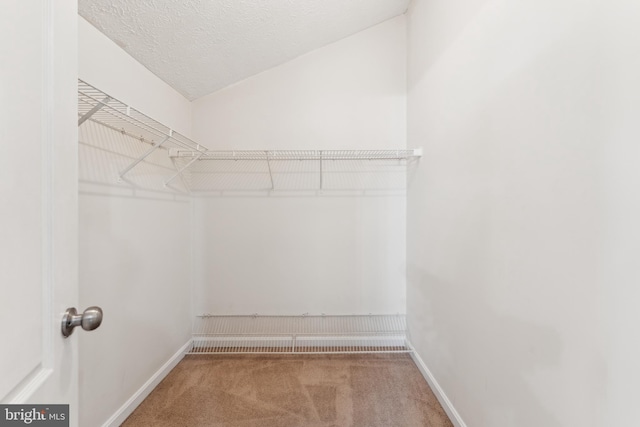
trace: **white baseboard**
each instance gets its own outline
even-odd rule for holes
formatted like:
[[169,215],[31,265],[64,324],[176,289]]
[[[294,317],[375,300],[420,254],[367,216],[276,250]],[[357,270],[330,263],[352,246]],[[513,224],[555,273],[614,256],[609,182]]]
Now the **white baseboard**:
[[409,347],[413,350],[410,354],[413,360],[423,376],[431,388],[433,392],[455,427],[467,427],[465,423],[434,377],[422,359],[417,353],[412,345],[408,343]]
[[102,427],[119,427],[126,419],[168,374],[183,358],[192,343],[190,339],[186,344],[181,347],[159,370],[153,374],[145,384],[139,389],[104,423]]

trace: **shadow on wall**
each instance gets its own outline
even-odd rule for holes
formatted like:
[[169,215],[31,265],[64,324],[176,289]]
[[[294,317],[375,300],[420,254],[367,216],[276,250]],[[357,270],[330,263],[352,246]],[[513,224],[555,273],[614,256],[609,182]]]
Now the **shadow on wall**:
[[[423,343],[417,349],[464,420],[475,426],[509,425],[522,427],[529,426],[561,427],[561,423],[543,407],[529,385],[530,378],[550,367],[559,365],[563,346],[560,336],[548,327],[526,322],[519,318],[498,313],[483,295],[482,286],[472,283],[454,284],[418,269],[410,269],[408,275],[408,311],[414,314],[408,319],[412,342]],[[457,394],[467,396],[482,396],[482,401],[460,401]],[[465,389],[463,393],[455,393],[460,388]],[[440,304],[432,304],[435,299]]]
[[166,150],[160,147],[121,177],[122,172],[144,155],[148,151],[152,148],[150,144],[109,128],[95,123],[89,120],[79,127],[79,177],[82,192],[100,195],[116,195],[124,197],[141,197],[167,199],[173,199],[187,193],[186,187],[179,177],[173,180],[168,187],[163,183],[177,173],[176,168]]
[[[227,196],[241,194],[246,196],[295,195],[309,196],[330,195],[368,196],[373,195],[401,195],[406,191],[407,177],[417,165],[416,160],[386,159],[328,160],[306,159],[302,160],[294,159],[283,160],[273,159],[268,162],[254,159],[248,160],[208,160],[196,161],[185,173],[185,177],[191,190],[195,194],[218,196]],[[189,158],[177,158],[178,168],[187,165]]]

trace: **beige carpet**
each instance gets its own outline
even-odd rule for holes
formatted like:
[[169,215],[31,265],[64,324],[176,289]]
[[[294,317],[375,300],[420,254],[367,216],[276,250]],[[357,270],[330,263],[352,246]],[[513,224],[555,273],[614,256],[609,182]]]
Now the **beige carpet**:
[[124,423],[125,427],[195,427],[200,426],[223,427],[376,427],[452,427],[451,423],[410,357],[405,354],[380,354],[376,355],[244,355],[186,356]]

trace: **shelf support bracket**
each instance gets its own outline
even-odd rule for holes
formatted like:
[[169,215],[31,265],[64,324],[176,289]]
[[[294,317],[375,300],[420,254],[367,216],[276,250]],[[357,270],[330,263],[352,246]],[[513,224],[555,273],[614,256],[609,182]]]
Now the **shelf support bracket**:
[[270,161],[269,151],[265,151],[267,164],[270,178],[271,186],[271,191],[275,190],[273,177]]
[[154,145],[146,152],[135,160],[128,166],[124,170],[120,172],[120,180],[132,169],[136,166],[157,149],[170,139],[173,132],[170,131],[169,135],[163,140],[159,143]]
[[78,126],[82,125],[82,124],[109,102],[112,98],[108,96],[101,101],[97,104],[89,111],[79,118],[78,122]]
[[[177,188],[173,187],[171,187],[167,184],[165,184],[166,189],[167,188],[171,188],[178,191],[182,192],[186,194],[191,194],[191,190],[189,184],[188,186],[186,182],[183,175],[179,174],[179,177],[186,190],[187,191],[183,191]],[[175,159],[174,157],[171,157],[171,161],[175,169],[178,170]]]
[[319,189],[322,190],[323,190],[323,154],[322,150],[319,151],[320,169],[320,185]]
[[184,166],[177,171],[178,172],[164,182],[165,187],[166,186],[172,181],[179,176],[182,176],[182,173],[198,160],[204,155],[204,152],[201,152],[200,154],[195,157]]

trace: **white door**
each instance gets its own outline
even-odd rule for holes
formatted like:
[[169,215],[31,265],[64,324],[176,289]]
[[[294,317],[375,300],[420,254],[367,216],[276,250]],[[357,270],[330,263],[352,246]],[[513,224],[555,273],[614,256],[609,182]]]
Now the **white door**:
[[59,330],[64,310],[77,304],[77,117],[76,96],[77,74],[77,1],[35,0],[2,0],[0,9],[0,403],[70,404],[71,425],[77,425],[78,380],[77,341],[82,338],[81,329],[65,340]]

